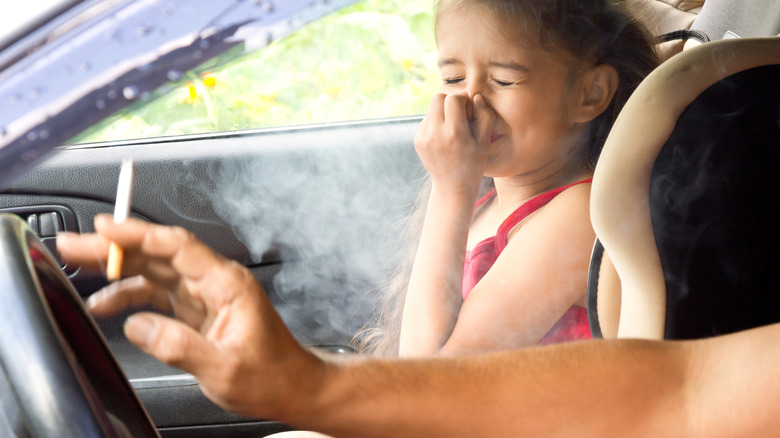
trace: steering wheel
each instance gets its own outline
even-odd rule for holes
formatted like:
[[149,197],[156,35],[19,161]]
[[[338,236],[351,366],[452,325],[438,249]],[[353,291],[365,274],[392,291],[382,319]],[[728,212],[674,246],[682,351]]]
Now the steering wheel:
[[4,418],[8,427],[20,436],[47,437],[139,437],[146,438],[159,437],[149,417],[98,329],[86,311],[77,293],[45,246],[21,218],[8,214],[0,214],[0,392],[0,427]]

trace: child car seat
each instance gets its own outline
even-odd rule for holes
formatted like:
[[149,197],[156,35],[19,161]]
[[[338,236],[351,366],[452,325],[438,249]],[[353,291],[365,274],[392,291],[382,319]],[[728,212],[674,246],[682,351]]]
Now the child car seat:
[[626,2],[643,22],[647,25],[652,33],[659,37],[660,42],[657,49],[663,61],[683,50],[684,44],[689,38],[704,38],[695,33],[690,33],[690,29],[694,21],[703,8],[705,0],[626,0]]
[[714,41],[730,37],[768,37],[780,34],[780,1],[773,0],[635,0],[626,1],[660,39],[658,50],[663,61],[687,48],[699,43]]
[[690,26],[690,30],[704,34],[709,42],[731,37],[766,37],[780,34],[780,1],[774,0],[751,0],[747,2],[743,0],[707,0]]
[[661,65],[634,93],[615,124],[596,168],[592,190],[591,213],[598,240],[593,253],[588,290],[591,327],[594,337],[620,336],[676,339],[699,338],[732,332],[780,321],[780,142],[780,38],[728,39],[689,49]]

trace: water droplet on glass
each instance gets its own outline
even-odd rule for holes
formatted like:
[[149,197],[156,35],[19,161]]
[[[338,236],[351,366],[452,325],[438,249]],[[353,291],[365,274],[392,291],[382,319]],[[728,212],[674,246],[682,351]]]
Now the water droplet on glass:
[[35,100],[40,98],[41,96],[41,90],[36,88],[36,89],[31,90],[30,94],[30,98]]
[[210,44],[208,40],[201,40],[199,43],[199,47],[204,50],[208,49],[210,46]]
[[115,99],[117,96],[117,91],[113,89],[112,89],[107,92],[107,98],[111,100]]
[[140,98],[145,101],[150,99],[151,97],[151,93],[148,91],[144,91],[143,93],[142,91]]
[[96,101],[96,106],[99,110],[103,110],[106,106],[106,102],[105,101],[101,99]]
[[155,26],[149,23],[148,23],[141,26],[140,25],[137,29],[137,34],[140,36],[145,36],[152,32]]
[[35,131],[31,131],[27,133],[26,138],[30,141],[35,141],[37,138],[37,134]]
[[169,70],[167,73],[167,79],[172,82],[175,82],[181,80],[183,76],[182,72],[181,72],[177,70]]
[[200,59],[204,56],[203,55],[202,51],[198,50],[197,50],[193,52],[193,59],[199,60]]
[[91,66],[88,62],[84,62],[79,65],[79,70],[83,72],[86,72],[90,70]]
[[169,2],[164,6],[163,10],[163,14],[167,16],[171,15],[174,12],[175,6],[173,3]]
[[264,11],[268,13],[272,12],[274,8],[272,4],[268,2],[263,3],[263,7]]
[[132,100],[138,97],[139,89],[135,86],[131,85],[124,87],[122,93],[126,100]]
[[47,130],[41,130],[40,135],[39,133],[39,138],[43,140],[45,140],[49,138],[49,134]]

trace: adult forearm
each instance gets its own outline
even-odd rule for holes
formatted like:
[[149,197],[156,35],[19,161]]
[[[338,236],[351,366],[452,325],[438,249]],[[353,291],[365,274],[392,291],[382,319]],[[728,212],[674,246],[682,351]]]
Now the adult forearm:
[[465,254],[469,227],[476,193],[444,193],[434,184],[430,196],[420,242],[411,275],[405,300],[400,342],[400,354],[405,355],[424,355],[435,354],[446,341],[453,328],[462,302],[461,287]]
[[315,395],[301,394],[310,408],[298,418],[287,419],[290,423],[342,437],[438,436],[461,437],[574,436],[578,437],[673,436],[688,436],[685,393],[689,348],[683,343],[666,344],[644,341],[595,341],[451,359],[437,358],[392,361],[362,360],[329,364],[321,390]]
[[780,381],[777,377],[780,354],[777,341],[780,337],[780,323],[696,342],[692,361],[688,395],[691,424],[694,428],[690,436],[767,438],[780,436]]

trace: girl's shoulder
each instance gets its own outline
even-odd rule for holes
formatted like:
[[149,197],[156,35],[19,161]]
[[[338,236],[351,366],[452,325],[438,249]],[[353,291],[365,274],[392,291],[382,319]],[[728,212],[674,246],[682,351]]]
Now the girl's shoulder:
[[590,229],[590,220],[589,211],[591,182],[583,182],[566,188],[558,193],[544,205],[534,211],[522,220],[516,221],[508,221],[504,225],[505,229],[499,232],[507,237],[498,239],[508,244],[518,234],[530,234],[540,236],[546,236],[550,234],[559,235],[567,235],[568,231],[581,230],[586,224]]
[[592,183],[592,178],[587,178],[589,179],[582,180],[568,186],[565,186],[551,202],[558,200],[564,200],[583,199],[581,198],[589,199]]
[[563,212],[570,211],[574,208],[582,208],[589,209],[590,196],[591,190],[591,178],[587,178],[548,192],[539,196],[540,198],[545,196],[549,197],[538,210],[538,217],[555,212]]
[[566,188],[558,193],[554,198],[550,200],[544,208],[540,209],[539,213],[545,213],[549,214],[556,213],[570,213],[574,210],[589,210],[591,187],[591,181],[585,181]]

